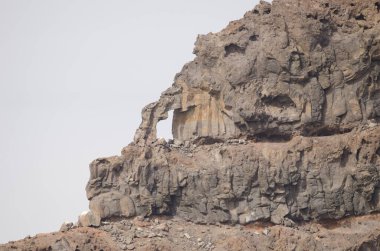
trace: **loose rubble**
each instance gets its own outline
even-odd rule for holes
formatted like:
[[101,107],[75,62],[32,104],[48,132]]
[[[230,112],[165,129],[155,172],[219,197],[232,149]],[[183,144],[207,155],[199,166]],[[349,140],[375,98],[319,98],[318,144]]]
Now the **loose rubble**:
[[176,217],[147,218],[139,219],[125,219],[121,218],[101,223],[97,228],[82,227],[72,228],[66,231],[28,237],[23,240],[0,245],[0,251],[18,250],[79,250],[83,251],[90,250],[108,250],[112,251],[125,250],[139,250],[143,251],[158,250],[200,250],[204,251],[219,250],[314,250],[378,250],[380,241],[380,214],[374,215],[347,218],[339,221],[311,222],[292,227],[274,225],[267,222],[248,224],[244,226],[238,225],[231,226],[222,224],[198,225]]

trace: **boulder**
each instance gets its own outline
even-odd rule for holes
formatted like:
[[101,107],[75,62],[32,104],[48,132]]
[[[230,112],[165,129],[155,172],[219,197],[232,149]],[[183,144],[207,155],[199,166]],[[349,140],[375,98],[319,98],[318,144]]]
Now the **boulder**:
[[100,226],[101,220],[100,216],[99,215],[95,215],[93,212],[89,211],[84,211],[79,217],[78,221],[78,225],[82,227],[96,227]]

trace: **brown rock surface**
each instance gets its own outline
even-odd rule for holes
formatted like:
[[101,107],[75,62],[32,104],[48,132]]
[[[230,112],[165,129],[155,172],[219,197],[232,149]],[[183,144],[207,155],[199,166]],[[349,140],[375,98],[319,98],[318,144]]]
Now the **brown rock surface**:
[[[194,51],[197,57],[178,73],[172,86],[162,94],[160,100],[145,107],[142,113],[142,122],[136,133],[134,142],[124,149],[121,156],[98,159],[91,164],[91,176],[86,189],[91,210],[103,219],[116,216],[153,215],[157,214],[176,215],[197,223],[236,223],[245,224],[256,221],[270,221],[276,224],[289,224],[314,219],[338,219],[351,215],[361,215],[379,211],[380,122],[380,53],[380,16],[377,1],[314,1],[284,0],[270,4],[262,2],[240,20],[232,22],[223,31],[198,37]],[[156,137],[156,124],[166,118],[169,110],[174,110],[173,129],[174,140],[168,143]]]
[[136,143],[150,143],[155,140],[155,129],[158,121],[167,117],[167,111],[174,110],[173,134],[175,138],[182,140],[192,140],[197,137],[209,137],[221,139],[239,138],[252,138],[291,137],[295,135],[320,136],[348,132],[362,123],[372,119],[378,120],[380,114],[379,93],[380,47],[378,2],[373,0],[357,1],[345,1],[341,0],[325,1],[275,0],[272,5],[262,2],[253,10],[246,13],[243,19],[232,22],[221,32],[198,36],[194,51],[197,56],[193,61],[185,65],[180,73],[176,75],[173,85],[162,94],[158,102],[148,105],[143,111],[143,120],[135,138]]
[[170,144],[164,144],[160,141],[145,147],[140,147],[133,144],[125,148],[122,156],[98,159],[91,164],[91,179],[87,187],[91,210],[103,219],[115,216],[126,216],[159,214],[176,215],[198,223],[209,223],[224,222],[244,224],[259,220],[269,220],[277,225],[313,219],[337,219],[350,215],[366,214],[380,210],[378,186],[380,161],[379,153],[380,126],[356,129],[350,133],[320,137],[311,137],[297,136],[286,142],[270,142],[230,141],[208,145],[194,145],[177,147]]
[[[43,236],[14,243],[0,247],[27,250],[54,250],[53,243],[69,250],[76,247],[80,250],[185,250],[380,250],[380,183],[380,2],[374,0],[350,1],[336,0],[328,1],[274,0],[272,4],[262,2],[240,20],[233,21],[221,32],[198,36],[194,51],[196,58],[184,66],[181,72],[176,75],[173,85],[163,93],[158,101],[145,107],[142,112],[142,121],[133,142],[122,150],[122,155],[97,159],[90,164],[91,176],[86,188],[91,211],[81,217],[82,225],[99,225],[99,218],[103,221],[98,228],[75,228],[62,233]],[[156,139],[156,123],[167,118],[169,110],[174,110],[173,129],[174,140]],[[162,221],[148,220],[158,215],[170,218]],[[138,216],[134,221],[126,218]]]
[[360,217],[348,218],[339,221],[313,222],[292,227],[266,224],[250,224],[245,226],[215,225],[200,225],[187,222],[179,218],[173,218],[121,220],[117,220],[110,222],[105,222],[98,228],[74,228],[67,231],[47,234],[42,234],[0,246],[0,251],[22,251],[26,250],[35,251],[49,250],[54,251],[92,250],[96,251],[105,250],[117,251],[122,250],[139,250],[143,251],[160,250],[217,250],[221,251],[240,250],[303,250],[307,251],[342,250],[380,250],[380,215],[369,215]]

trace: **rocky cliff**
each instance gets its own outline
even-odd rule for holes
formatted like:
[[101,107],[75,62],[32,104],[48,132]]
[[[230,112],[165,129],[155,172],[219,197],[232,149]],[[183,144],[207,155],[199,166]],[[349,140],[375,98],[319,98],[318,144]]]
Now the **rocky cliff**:
[[[238,235],[246,241],[239,246],[195,245],[193,249],[243,250],[257,248],[285,250],[373,250],[380,249],[380,228],[375,223],[378,216],[363,218],[363,228],[357,219],[347,217],[380,213],[380,2],[376,0],[347,1],[341,0],[324,1],[286,0],[275,0],[270,4],[263,1],[241,19],[232,22],[222,31],[199,36],[195,44],[195,59],[184,66],[181,72],[177,74],[171,87],[164,91],[157,102],[147,105],[142,112],[142,121],[136,132],[134,141],[124,148],[120,156],[95,159],[90,166],[90,179],[86,188],[91,210],[79,216],[79,225],[100,227],[99,231],[115,231],[114,227],[121,224],[120,229],[133,229],[135,239],[139,230],[125,220],[122,225],[119,220],[131,217],[173,217],[179,222],[186,220],[193,223],[212,224],[226,224],[232,235]],[[250,226],[254,224],[267,224],[276,235],[250,239],[251,231],[244,237],[243,227],[235,233],[236,224]],[[156,126],[161,120],[168,119],[168,111],[174,111],[172,130],[174,139],[167,141],[156,137]],[[324,238],[309,229],[316,224],[323,224]],[[162,249],[180,248],[174,242]],[[115,241],[119,239],[127,234],[115,234]],[[131,242],[127,241],[122,248],[129,249]],[[338,244],[333,238],[346,238]],[[319,240],[327,237],[329,244]],[[338,225],[343,221],[347,222],[345,226]],[[186,239],[191,240],[187,232]]]
[[[262,2],[240,20],[232,22],[221,32],[199,36],[195,45],[196,58],[185,66],[176,76],[173,85],[163,93],[158,101],[145,107],[142,113],[142,122],[132,143],[123,150],[121,156],[98,159],[91,164],[91,177],[87,187],[87,194],[90,201],[91,217],[99,220],[117,216],[176,215],[197,223],[236,223],[245,224],[257,221],[270,221],[276,224],[289,224],[316,219],[339,219],[346,216],[368,214],[380,210],[379,170],[380,166],[380,50],[380,4],[376,1],[316,1],[282,0],[271,3]],[[174,140],[169,142],[156,138],[156,124],[165,118],[170,110],[174,110],[173,130]]]

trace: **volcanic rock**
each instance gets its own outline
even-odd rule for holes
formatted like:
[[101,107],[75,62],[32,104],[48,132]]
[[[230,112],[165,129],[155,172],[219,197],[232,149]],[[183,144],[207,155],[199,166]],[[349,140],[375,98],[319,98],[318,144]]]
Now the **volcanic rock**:
[[[195,47],[196,58],[185,66],[176,76],[172,87],[163,92],[159,100],[145,107],[142,112],[142,122],[135,135],[134,141],[122,151],[122,156],[98,159],[90,164],[91,177],[86,188],[91,210],[102,219],[123,216],[175,215],[197,223],[233,223],[246,224],[258,221],[269,221],[276,224],[292,225],[296,222],[326,219],[338,219],[351,215],[361,215],[379,211],[380,122],[380,16],[377,1],[319,1],[277,0],[270,4],[263,1],[241,19],[232,22],[221,32],[198,36]],[[174,110],[173,127],[174,144],[156,138],[156,126],[159,121],[167,118],[169,110]]]
[[[96,159],[90,165],[90,177],[86,189],[90,210],[79,217],[79,227],[65,228],[63,232],[37,236],[0,246],[0,250],[244,250],[380,250],[380,125],[380,2],[376,0],[316,0],[273,0],[272,4],[263,1],[241,19],[231,22],[223,31],[198,36],[194,50],[196,57],[177,74],[171,87],[164,91],[158,101],[148,105],[142,110],[142,121],[135,134],[134,141],[122,150],[121,155]],[[168,117],[168,111],[174,111],[172,129],[174,140],[158,139],[156,133],[157,124]]]

